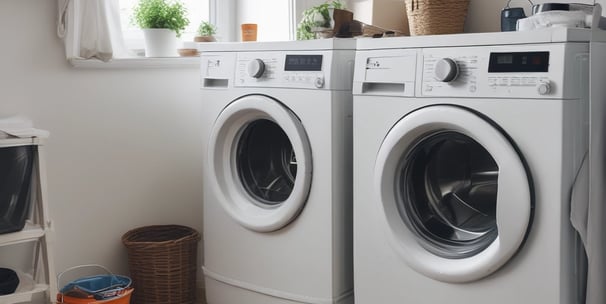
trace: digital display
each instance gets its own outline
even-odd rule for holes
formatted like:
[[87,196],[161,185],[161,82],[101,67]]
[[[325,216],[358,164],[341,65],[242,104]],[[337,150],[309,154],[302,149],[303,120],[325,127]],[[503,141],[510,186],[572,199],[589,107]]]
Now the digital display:
[[285,64],[285,71],[322,71],[322,60],[323,59],[322,55],[286,55]]
[[489,73],[518,72],[548,72],[549,64],[549,52],[512,52],[508,53],[491,53],[488,70]]
[[509,54],[502,54],[498,56],[497,57],[497,64],[512,64],[513,62],[513,55]]

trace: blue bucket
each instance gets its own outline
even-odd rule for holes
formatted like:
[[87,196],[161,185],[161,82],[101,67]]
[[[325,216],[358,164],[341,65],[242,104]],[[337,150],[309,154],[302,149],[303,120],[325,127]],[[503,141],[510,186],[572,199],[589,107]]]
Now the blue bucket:
[[85,267],[98,267],[103,269],[107,274],[98,275],[83,277],[72,281],[65,285],[59,292],[64,295],[81,298],[92,296],[97,300],[108,299],[120,295],[122,291],[130,287],[132,280],[126,276],[116,275],[112,273],[106,268],[100,265],[91,264],[72,267],[59,274],[57,282],[59,282],[62,275],[69,271]]

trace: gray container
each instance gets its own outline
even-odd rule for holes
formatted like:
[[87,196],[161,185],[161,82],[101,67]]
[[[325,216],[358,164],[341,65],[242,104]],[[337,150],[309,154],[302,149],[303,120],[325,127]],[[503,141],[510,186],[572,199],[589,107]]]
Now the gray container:
[[33,169],[36,147],[31,145],[26,146],[20,146],[0,148],[0,234],[19,231],[23,229],[29,212],[33,195],[31,192],[33,175]]

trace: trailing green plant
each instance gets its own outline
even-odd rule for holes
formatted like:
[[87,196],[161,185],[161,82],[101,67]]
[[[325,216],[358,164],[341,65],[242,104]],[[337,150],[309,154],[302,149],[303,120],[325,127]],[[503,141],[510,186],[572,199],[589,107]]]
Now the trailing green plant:
[[133,16],[133,20],[139,27],[144,29],[151,28],[163,28],[172,30],[176,32],[177,37],[180,37],[181,33],[190,22],[187,17],[187,10],[182,3],[177,0],[140,0],[134,9]]
[[217,28],[216,30],[216,26],[211,23],[206,21],[202,21],[199,26],[197,30],[197,34],[200,36],[211,36],[215,34],[216,34]]
[[296,31],[297,40],[307,40],[316,38],[315,34],[313,31],[314,28],[330,28],[332,17],[330,14],[330,9],[343,9],[345,6],[341,0],[333,0],[310,8],[303,11],[301,20],[297,27],[297,33]]

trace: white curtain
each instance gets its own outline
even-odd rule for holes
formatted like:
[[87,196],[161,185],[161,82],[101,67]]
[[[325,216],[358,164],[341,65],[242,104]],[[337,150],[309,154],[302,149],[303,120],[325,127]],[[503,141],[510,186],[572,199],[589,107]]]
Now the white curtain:
[[59,15],[58,16],[58,35],[64,40],[66,53],[66,57],[68,60],[80,58],[85,59],[96,58],[103,61],[108,61],[114,58],[118,58],[133,57],[125,46],[121,29],[119,9],[119,0],[58,0]]

